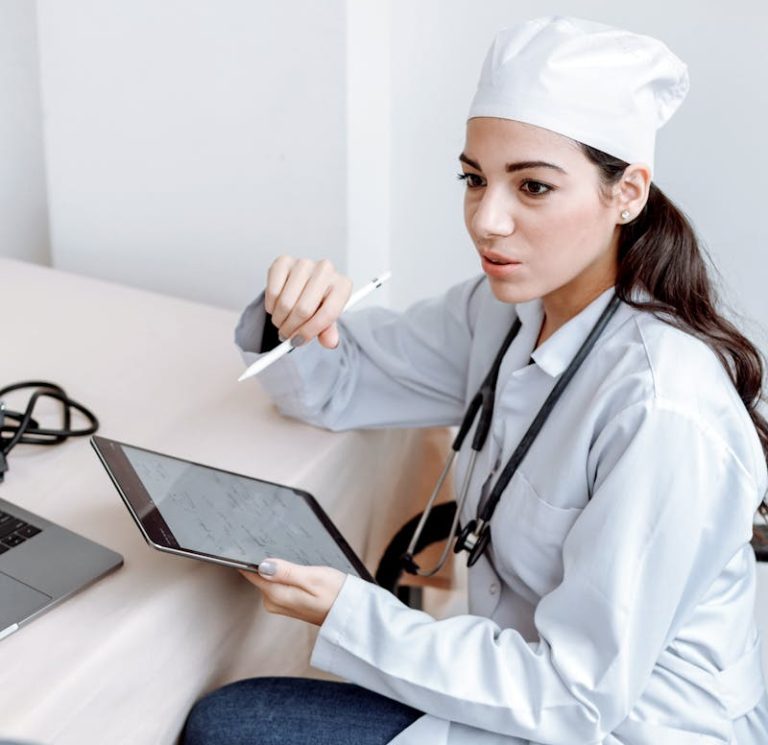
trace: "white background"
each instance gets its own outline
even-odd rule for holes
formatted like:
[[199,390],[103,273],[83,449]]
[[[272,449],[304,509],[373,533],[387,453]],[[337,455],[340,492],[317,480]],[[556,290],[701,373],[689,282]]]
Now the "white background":
[[40,97],[34,2],[27,0],[0,0],[0,255],[43,263],[50,262],[47,207],[42,139],[42,115]]
[[[269,261],[279,253],[330,257],[359,282],[388,266],[396,273],[386,294],[397,308],[478,270],[461,218],[461,187],[455,179],[465,117],[483,57],[496,29],[531,15],[530,6],[505,0],[322,0],[0,0],[0,54],[20,61],[0,71],[0,253],[47,261],[46,205],[50,207],[50,248],[53,265],[228,307],[241,307],[259,286]],[[760,325],[768,315],[768,296],[763,289],[767,230],[764,215],[768,158],[762,125],[768,114],[768,74],[763,56],[768,4],[754,0],[705,5],[694,0],[625,5],[599,0],[566,2],[538,2],[535,14],[569,13],[659,36],[688,63],[693,83],[689,98],[658,139],[657,182],[692,218],[726,280],[726,299]],[[765,348],[762,328],[746,326]],[[48,178],[47,191],[41,179],[44,162]]]

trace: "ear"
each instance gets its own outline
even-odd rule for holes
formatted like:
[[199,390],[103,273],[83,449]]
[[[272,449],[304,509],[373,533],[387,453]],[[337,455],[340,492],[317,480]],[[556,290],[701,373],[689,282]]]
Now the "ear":
[[617,207],[617,225],[625,224],[630,222],[638,216],[647,202],[651,181],[651,172],[649,167],[642,163],[633,163],[626,168],[615,188],[615,203]]

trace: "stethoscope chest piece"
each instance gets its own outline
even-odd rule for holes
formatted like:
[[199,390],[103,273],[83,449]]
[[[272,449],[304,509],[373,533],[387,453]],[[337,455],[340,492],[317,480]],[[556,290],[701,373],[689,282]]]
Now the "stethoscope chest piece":
[[467,523],[457,536],[453,549],[454,553],[459,553],[465,550],[468,552],[467,566],[473,566],[485,551],[491,539],[490,524],[480,519],[473,519]]
[[[475,518],[459,530],[459,520],[469,490],[478,453],[482,450],[490,430],[493,414],[496,385],[504,355],[521,327],[520,318],[516,319],[498,351],[491,368],[477,393],[471,401],[452,446],[452,452],[414,532],[407,550],[402,559],[402,566],[406,571],[423,576],[431,576],[441,569],[450,553],[450,539],[456,536],[453,552],[468,551],[468,566],[474,565],[491,542],[490,521],[501,496],[542,428],[560,397],[594,345],[622,301],[614,294],[566,369],[558,379],[495,482],[491,485],[498,463],[483,485]],[[420,569],[413,558],[427,520],[453,460],[479,414],[479,418],[472,441],[469,462],[457,500],[457,506],[447,543],[435,567],[427,571]]]

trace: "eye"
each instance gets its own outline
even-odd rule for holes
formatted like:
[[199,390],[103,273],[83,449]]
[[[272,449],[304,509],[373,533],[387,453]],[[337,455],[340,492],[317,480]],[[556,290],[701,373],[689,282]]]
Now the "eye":
[[462,173],[457,174],[457,178],[461,181],[465,181],[467,188],[476,188],[484,185],[482,177],[476,174],[462,172]]
[[542,196],[553,190],[553,187],[538,181],[532,180],[526,180],[521,187],[523,191],[532,196]]

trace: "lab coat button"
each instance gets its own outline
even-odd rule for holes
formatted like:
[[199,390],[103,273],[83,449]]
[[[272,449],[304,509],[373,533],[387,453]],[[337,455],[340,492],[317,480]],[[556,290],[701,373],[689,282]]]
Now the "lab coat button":
[[492,582],[489,587],[489,592],[491,596],[498,594],[499,590],[499,584],[496,582]]

